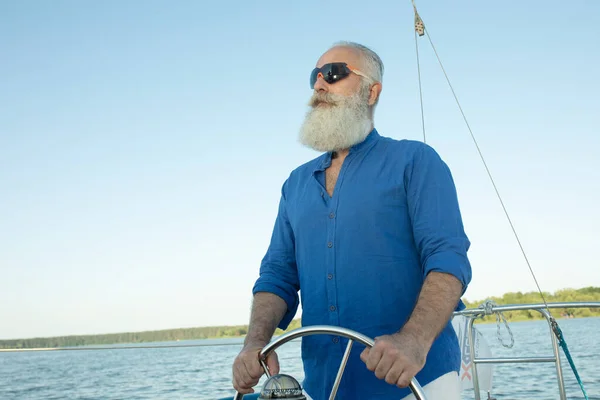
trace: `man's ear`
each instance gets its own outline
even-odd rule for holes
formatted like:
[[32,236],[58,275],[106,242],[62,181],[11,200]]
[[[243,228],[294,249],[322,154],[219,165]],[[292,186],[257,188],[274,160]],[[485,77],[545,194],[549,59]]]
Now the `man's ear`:
[[382,89],[382,85],[379,81],[371,86],[370,91],[368,105],[373,106],[376,102],[380,96]]

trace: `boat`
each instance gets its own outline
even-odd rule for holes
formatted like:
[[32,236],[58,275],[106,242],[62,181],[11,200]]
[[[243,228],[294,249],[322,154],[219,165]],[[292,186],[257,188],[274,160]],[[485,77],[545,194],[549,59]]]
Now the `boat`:
[[[560,355],[562,349],[577,380],[585,399],[590,400],[569,351],[566,339],[558,323],[552,314],[552,309],[579,308],[600,309],[600,302],[547,302],[538,284],[532,269],[491,175],[451,83],[415,4],[415,0],[411,0],[414,13],[414,23],[417,63],[419,74],[419,87],[421,99],[421,115],[423,122],[423,142],[426,138],[425,134],[419,56],[418,37],[427,36],[481,158],[507,218],[535,281],[543,302],[534,304],[514,304],[498,305],[489,300],[477,307],[454,312],[451,321],[460,343],[462,365],[459,374],[462,390],[473,389],[474,400],[481,400],[483,391],[487,400],[496,400],[493,396],[493,364],[553,363],[556,371],[556,389],[560,400],[567,400],[565,388],[563,367]],[[482,334],[473,326],[476,320],[485,316],[496,315],[499,329],[501,319],[509,331],[508,322],[504,316],[506,312],[524,310],[539,313],[547,323],[553,352],[544,356],[523,355],[519,357],[505,357],[493,356]],[[374,341],[360,333],[336,326],[304,326],[290,331],[272,340],[260,353],[260,361],[267,379],[259,392],[245,395],[236,392],[234,396],[223,398],[218,400],[260,400],[273,398],[303,400],[308,399],[299,382],[293,377],[283,374],[271,376],[264,360],[275,350],[289,341],[309,335],[337,335],[349,339],[329,399],[335,399],[347,360],[354,342],[371,347]],[[418,380],[413,379],[409,386],[416,400],[428,400]]]
[[[582,380],[579,376],[577,368],[569,352],[568,338],[564,336],[559,324],[552,314],[552,310],[580,308],[589,308],[600,309],[600,302],[545,302],[540,303],[498,305],[488,301],[477,307],[455,312],[451,320],[459,341],[462,359],[460,377],[463,390],[473,390],[475,400],[482,400],[482,394],[489,400],[493,400],[493,364],[504,364],[553,363],[555,368],[555,388],[561,400],[566,400],[564,377],[566,373],[573,373],[579,382],[584,396],[588,399]],[[552,346],[552,354],[541,356],[535,356],[524,354],[518,357],[502,357],[498,355],[492,355],[484,337],[474,324],[478,319],[488,316],[496,316],[499,326],[502,322],[509,329],[504,313],[520,310],[528,310],[541,315],[548,325],[548,338]],[[343,336],[349,339],[347,350],[341,360],[336,382],[340,382],[351,345],[357,343],[371,347],[374,340],[360,333],[336,326],[304,326],[274,338],[261,352],[265,374],[269,377],[258,393],[246,395],[235,394],[221,400],[255,400],[269,397],[283,399],[301,398],[303,394],[299,382],[289,375],[269,376],[269,372],[264,363],[264,359],[273,351],[291,341],[309,335],[332,335]],[[100,350],[183,347],[196,345],[179,345],[141,346],[103,346],[80,348],[49,348],[4,350],[21,352],[40,351],[51,351]],[[415,39],[427,35],[427,31],[413,0],[412,4],[415,15]],[[413,379],[410,386],[417,400],[428,399],[417,379]],[[569,363],[568,367],[564,366],[559,356],[562,349]],[[334,399],[337,386],[333,386],[330,398]],[[228,391],[234,391],[232,387],[224,387]]]
[[[482,400],[481,394],[482,390],[487,396],[485,400],[494,400],[492,389],[493,364],[554,363],[556,371],[556,387],[560,400],[567,400],[564,381],[564,373],[559,351],[562,348],[580,385],[585,398],[589,399],[571,357],[563,334],[556,320],[551,313],[550,309],[579,308],[600,308],[600,302],[557,302],[529,304],[496,305],[488,301],[479,307],[453,312],[452,323],[459,339],[462,363],[460,372],[461,390],[473,389],[475,400]],[[482,334],[473,326],[476,319],[489,315],[496,315],[506,323],[503,313],[523,310],[537,312],[547,321],[549,332],[549,339],[552,343],[553,353],[545,356],[493,357]],[[297,328],[273,339],[260,353],[260,359],[267,379],[260,392],[243,395],[237,392],[233,397],[225,397],[218,400],[261,400],[271,398],[305,400],[305,395],[299,382],[288,375],[270,376],[264,360],[275,350],[286,343],[304,336],[320,334],[341,336],[349,339],[329,399],[335,399],[337,388],[341,380],[347,360],[354,342],[371,347],[375,341],[357,332],[336,326],[319,325]],[[420,384],[414,377],[409,387],[417,400],[428,400]],[[284,384],[277,381],[281,376],[285,378]]]

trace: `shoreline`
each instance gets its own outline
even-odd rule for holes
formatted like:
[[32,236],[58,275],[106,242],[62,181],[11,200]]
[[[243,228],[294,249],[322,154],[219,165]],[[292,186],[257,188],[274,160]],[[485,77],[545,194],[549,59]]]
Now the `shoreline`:
[[[216,336],[203,338],[189,339],[159,340],[155,341],[133,342],[126,342],[99,344],[93,344],[76,346],[54,347],[50,347],[20,348],[16,347],[10,348],[0,348],[0,353],[21,352],[60,351],[72,351],[120,349],[160,348],[187,347],[194,347],[203,345],[174,345],[170,344],[164,345],[152,345],[152,343],[170,343],[196,341],[221,340],[224,339],[243,339],[247,335],[237,335],[235,336]],[[512,320],[507,318],[508,324],[532,321],[544,321],[543,317],[538,318],[519,318]],[[600,316],[594,315],[589,316],[574,316],[568,317],[560,316],[554,318],[557,320],[595,318],[600,318]],[[491,316],[490,320],[486,320],[478,319],[473,325],[482,324],[495,324],[498,322]],[[272,336],[277,338],[286,332],[280,332]],[[237,343],[232,345],[241,345]]]
[[[142,331],[124,331],[113,333],[91,334],[75,334],[59,336],[12,339],[0,340],[0,350],[13,350],[36,351],[43,349],[54,351],[62,349],[76,349],[96,347],[133,346],[137,348],[141,346],[159,343],[166,343],[165,347],[174,347],[173,342],[197,340],[242,339],[248,334],[248,324],[238,324],[236,325],[174,328]],[[548,302],[567,306],[565,307],[554,307],[552,314],[558,320],[576,318],[600,317],[600,291],[600,287],[589,286],[580,289],[567,288],[544,294]],[[470,301],[462,299],[467,310],[481,309],[482,305],[490,301],[497,305],[539,305],[539,292],[509,292],[499,297],[491,297],[483,301]],[[538,311],[526,309],[503,312],[504,317],[511,323],[541,320],[545,319]],[[300,327],[302,318],[299,316],[290,322],[286,330],[276,329],[273,336],[275,337]],[[496,323],[497,315],[486,315],[476,319],[474,325]],[[569,304],[580,302],[594,304],[590,307],[569,307]]]

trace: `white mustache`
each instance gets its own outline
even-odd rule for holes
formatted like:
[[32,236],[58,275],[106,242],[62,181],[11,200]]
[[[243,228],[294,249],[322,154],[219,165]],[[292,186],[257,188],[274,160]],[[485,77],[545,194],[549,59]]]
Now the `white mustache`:
[[326,92],[315,92],[311,97],[308,103],[309,106],[314,108],[320,104],[324,103],[325,104],[329,104],[335,106],[340,104],[340,103],[344,102],[345,98],[343,96]]

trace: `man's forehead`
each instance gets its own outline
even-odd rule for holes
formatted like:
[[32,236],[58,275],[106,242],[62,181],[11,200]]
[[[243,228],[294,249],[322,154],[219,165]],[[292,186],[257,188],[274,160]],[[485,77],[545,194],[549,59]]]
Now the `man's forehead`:
[[343,62],[347,63],[351,65],[360,66],[361,61],[359,53],[355,50],[348,47],[335,47],[329,50],[322,55],[317,62],[316,66],[320,67],[325,64],[335,62]]

